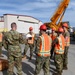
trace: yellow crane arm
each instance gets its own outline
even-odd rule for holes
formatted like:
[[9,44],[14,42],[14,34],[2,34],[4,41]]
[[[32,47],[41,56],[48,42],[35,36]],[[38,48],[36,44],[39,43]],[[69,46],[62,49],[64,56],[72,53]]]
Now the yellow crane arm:
[[[59,24],[62,19],[66,9],[70,1],[70,0],[63,0],[61,2],[59,5],[56,11],[50,20],[52,21],[50,23],[47,23],[47,26],[51,28],[55,27],[56,29],[58,29],[58,27],[61,26]],[[59,23],[57,24],[57,22]],[[59,22],[58,21],[59,21]]]
[[58,8],[55,13],[50,20],[55,24],[58,20],[61,15],[66,9],[68,5],[70,0],[64,0],[59,4]]

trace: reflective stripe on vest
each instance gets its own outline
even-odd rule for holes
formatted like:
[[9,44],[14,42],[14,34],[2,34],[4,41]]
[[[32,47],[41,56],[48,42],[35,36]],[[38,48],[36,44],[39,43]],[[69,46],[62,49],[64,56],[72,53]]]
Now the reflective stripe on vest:
[[0,42],[2,42],[2,36],[3,36],[1,32],[0,34]]
[[65,46],[69,46],[70,44],[70,37],[66,37],[65,40]]
[[43,34],[45,35],[40,36],[42,42],[40,44],[40,50],[38,54],[38,56],[44,56],[45,57],[50,56],[51,43],[51,39],[47,34]]
[[58,38],[59,43],[55,45],[55,53],[58,54],[63,54],[64,52],[65,44],[65,40],[63,36],[56,37]]
[[29,44],[33,44],[34,42],[34,38],[35,34],[32,34],[32,38],[33,39],[29,40],[28,41]]

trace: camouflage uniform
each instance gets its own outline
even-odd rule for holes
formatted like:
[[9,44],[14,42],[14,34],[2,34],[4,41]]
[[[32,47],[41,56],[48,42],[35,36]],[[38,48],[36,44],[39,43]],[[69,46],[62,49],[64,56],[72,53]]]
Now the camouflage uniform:
[[[54,54],[54,60],[56,68],[56,70],[58,74],[58,75],[62,75],[63,65],[63,59],[64,55],[62,54]],[[56,75],[56,74],[55,73],[55,75]]]
[[[64,61],[63,65],[63,69],[67,69],[68,59],[68,52],[69,46],[65,46],[64,59],[63,63]],[[66,37],[70,37],[70,35],[68,31],[64,33],[64,34],[65,39]]]
[[[37,46],[35,54],[36,52],[37,57],[36,55],[36,62],[35,66],[36,64],[35,74],[33,75],[38,75],[43,67],[44,73],[44,75],[50,75],[50,71],[49,73],[50,67],[50,56],[46,57],[42,56],[38,56],[37,54],[39,53],[40,44],[41,40],[40,38],[37,38],[37,43],[36,41],[37,45],[36,43]],[[51,37],[50,40],[51,42],[49,43],[52,43]]]
[[15,65],[18,71],[17,73],[18,75],[22,75],[22,65],[21,60],[22,62],[22,57],[21,52],[20,43],[25,43],[22,41],[24,41],[22,37],[17,31],[13,30],[12,30],[8,32],[8,35],[6,39],[8,43],[8,49],[7,47],[8,52],[8,56],[9,66],[8,71],[8,75],[13,75],[13,71],[14,65]]
[[8,43],[6,39],[7,39],[8,33],[9,32],[3,32],[3,45],[6,50],[8,50]]
[[[52,74],[54,75],[62,75],[63,69],[63,62],[64,54],[58,54],[54,53],[54,60],[56,68],[57,73]],[[56,44],[58,44],[58,36],[54,41],[53,43]],[[64,41],[65,43],[65,40]],[[54,51],[55,53],[55,50]]]
[[2,42],[0,42],[0,57],[2,53]]
[[[34,40],[33,44],[30,44],[28,43],[28,39],[26,40],[25,45],[24,52],[24,56],[26,56],[27,51],[30,47],[30,60],[32,57],[34,48],[35,42],[35,37],[34,35]],[[32,33],[32,34],[36,35],[33,33]],[[28,34],[30,34],[29,32]]]

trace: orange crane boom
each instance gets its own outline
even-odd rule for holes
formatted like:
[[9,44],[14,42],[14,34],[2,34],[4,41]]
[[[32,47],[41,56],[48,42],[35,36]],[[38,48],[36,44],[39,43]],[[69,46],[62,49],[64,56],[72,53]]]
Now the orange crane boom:
[[61,22],[65,12],[67,7],[68,7],[69,2],[71,1],[69,0],[62,0],[57,9],[53,16],[52,16],[50,20],[52,21],[49,23],[44,23],[48,26],[47,27],[53,28],[53,27],[57,29],[58,31],[58,29],[61,25],[60,24]]

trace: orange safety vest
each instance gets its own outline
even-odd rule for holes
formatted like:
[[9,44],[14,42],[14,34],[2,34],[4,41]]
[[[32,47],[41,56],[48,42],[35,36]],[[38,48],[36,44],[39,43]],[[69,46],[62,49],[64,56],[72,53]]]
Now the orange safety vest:
[[45,57],[50,56],[51,44],[51,39],[47,34],[43,34],[45,35],[40,36],[41,41],[40,45],[40,49],[38,55],[39,56],[44,56]]
[[28,43],[31,44],[35,43],[34,42],[34,38],[35,34],[30,35],[32,36],[32,39],[28,39]]
[[0,33],[0,42],[2,42],[2,39],[3,35],[4,34]]
[[52,41],[55,41],[53,40],[57,37],[56,36],[52,34],[50,35],[52,39]]
[[58,42],[58,44],[55,44],[55,51],[53,51],[57,54],[64,54],[65,44],[65,39],[63,35],[62,35],[58,37],[57,36]]
[[70,37],[66,37],[65,40],[65,46],[69,46],[70,44]]

